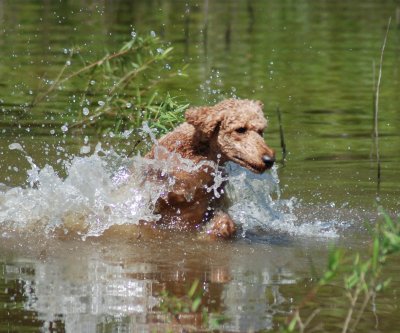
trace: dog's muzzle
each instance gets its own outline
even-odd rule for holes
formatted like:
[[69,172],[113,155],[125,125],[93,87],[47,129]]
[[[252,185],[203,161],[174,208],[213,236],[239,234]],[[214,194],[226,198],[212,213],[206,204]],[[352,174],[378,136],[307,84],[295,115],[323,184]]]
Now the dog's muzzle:
[[275,158],[273,157],[267,156],[269,155],[264,155],[262,158],[263,161],[265,165],[268,169],[272,167],[275,162]]

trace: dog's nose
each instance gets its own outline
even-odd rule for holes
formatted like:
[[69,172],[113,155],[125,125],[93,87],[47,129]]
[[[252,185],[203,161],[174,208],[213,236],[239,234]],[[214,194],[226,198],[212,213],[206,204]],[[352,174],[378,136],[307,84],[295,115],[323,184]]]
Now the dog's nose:
[[262,158],[263,161],[267,168],[271,168],[273,165],[275,161],[275,158],[267,155],[264,155]]

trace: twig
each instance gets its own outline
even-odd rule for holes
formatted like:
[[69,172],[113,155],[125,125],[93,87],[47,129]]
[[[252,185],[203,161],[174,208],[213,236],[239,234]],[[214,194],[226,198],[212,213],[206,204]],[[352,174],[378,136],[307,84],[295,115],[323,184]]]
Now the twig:
[[225,48],[228,52],[230,50],[231,42],[232,24],[231,22],[232,18],[232,9],[231,2],[228,0],[228,9],[226,26],[225,35]]
[[350,332],[354,332],[359,323],[364,312],[370,300],[374,293],[372,292],[374,291],[369,290],[365,295],[363,303],[353,324],[351,330],[350,328]]
[[283,165],[285,163],[286,155],[287,155],[286,146],[284,135],[284,131],[283,129],[281,112],[279,106],[277,108],[277,113],[279,126],[280,138],[280,142],[282,150],[282,161]]
[[151,59],[148,61],[140,67],[133,70],[128,73],[117,82],[113,87],[108,94],[108,96],[112,96],[119,87],[122,86],[122,88],[125,88],[133,78],[134,78],[141,72],[147,69],[149,65],[155,61],[154,59]]
[[375,98],[375,107],[374,128],[374,137],[378,137],[379,133],[378,132],[378,122],[379,102],[379,97],[381,80],[382,76],[383,58],[390,26],[391,22],[391,18],[390,16],[388,23],[386,33],[384,39],[384,40],[381,51],[378,76],[376,87]]
[[374,133],[376,153],[377,169],[377,187],[379,192],[381,180],[381,165],[379,147],[379,133],[378,124],[379,102],[379,97],[381,80],[382,76],[383,58],[390,26],[391,22],[391,17],[389,17],[387,28],[382,47],[381,51],[379,67],[378,76],[376,86],[375,98],[374,117]]
[[104,62],[112,60],[112,59],[120,57],[128,53],[137,51],[142,46],[138,45],[140,46],[133,47],[129,47],[125,49],[123,49],[110,55],[106,55],[101,59],[90,64],[82,68],[75,72],[71,73],[71,74],[60,81],[61,84],[69,80],[74,77],[79,75],[85,72],[94,67],[102,65]]
[[[67,64],[63,66],[57,77],[47,91],[43,92],[42,94],[38,94],[29,107],[34,107],[39,103],[49,94],[57,87],[74,77],[75,77],[97,66],[99,66],[106,61],[122,56],[130,52],[133,52],[139,48],[137,47],[134,48],[131,48],[108,55],[99,60],[92,63],[74,72],[62,79],[61,78],[65,71],[68,66]],[[72,58],[74,52],[71,52],[68,61]]]
[[209,12],[209,0],[204,0],[204,16],[203,35],[203,45],[205,56],[207,56],[208,52],[208,32],[209,18],[208,20]]
[[350,307],[347,314],[342,330],[342,333],[346,333],[348,330],[351,319],[352,318],[356,303],[357,302],[360,291],[360,290],[361,289],[357,288],[354,293],[354,295],[349,294],[350,301]]
[[254,8],[252,2],[252,0],[248,0],[247,3],[247,12],[249,16],[249,23],[247,31],[250,35],[253,31],[253,29],[255,22],[255,17]]
[[320,313],[321,309],[318,308],[314,310],[307,319],[305,323],[304,322],[304,327],[308,327],[311,322],[316,316],[316,315]]
[[41,94],[37,94],[33,101],[31,102],[30,106],[31,108],[38,104],[39,103],[49,94],[58,86],[62,83],[61,78],[65,71],[68,66],[69,61],[72,59],[73,54],[73,50],[72,50],[69,57],[65,64],[61,69],[57,77],[56,78],[50,86],[45,92]]
[[190,8],[189,4],[186,4],[185,9],[184,31],[185,52],[185,56],[188,56],[189,54],[189,48],[190,42],[189,44],[190,38]]

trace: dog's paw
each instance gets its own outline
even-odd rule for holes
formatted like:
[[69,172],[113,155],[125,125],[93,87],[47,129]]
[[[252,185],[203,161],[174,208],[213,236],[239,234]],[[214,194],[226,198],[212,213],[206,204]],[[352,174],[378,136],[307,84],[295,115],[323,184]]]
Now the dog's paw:
[[224,213],[217,213],[214,217],[211,222],[211,224],[207,232],[207,234],[214,238],[219,238],[228,239],[233,237],[236,233],[237,228],[235,224],[228,214]]

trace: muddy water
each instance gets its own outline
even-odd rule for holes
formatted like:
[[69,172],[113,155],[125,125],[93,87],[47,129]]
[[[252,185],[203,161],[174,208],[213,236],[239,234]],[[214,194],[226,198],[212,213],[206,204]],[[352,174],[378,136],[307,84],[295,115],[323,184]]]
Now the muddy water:
[[[351,250],[367,252],[369,244],[364,222],[377,216],[377,201],[395,216],[399,211],[400,168],[399,105],[400,62],[398,4],[391,1],[316,2],[246,1],[194,1],[112,2],[94,1],[84,4],[78,1],[56,3],[4,1],[0,3],[0,184],[1,222],[8,227],[16,221],[31,228],[28,233],[5,227],[0,240],[0,331],[9,332],[148,332],[180,329],[176,321],[168,323],[159,307],[162,289],[176,296],[186,295],[193,281],[199,280],[203,295],[202,303],[211,313],[222,314],[227,318],[222,327],[226,331],[277,330],[293,305],[301,300],[324,268],[331,243]],[[79,135],[54,136],[43,122],[46,112],[67,110],[74,91],[62,91],[66,103],[46,104],[34,114],[23,112],[24,104],[31,101],[34,90],[56,76],[67,59],[65,51],[78,44],[84,57],[102,57],[105,49],[116,49],[131,36],[132,30],[142,33],[154,32],[173,44],[175,53],[171,66],[189,63],[189,79],[177,79],[160,88],[194,104],[208,104],[225,97],[236,96],[263,100],[270,125],[265,140],[279,152],[280,142],[276,108],[281,110],[288,154],[286,163],[269,174],[258,177],[232,167],[229,193],[233,202],[231,212],[244,231],[235,241],[210,243],[193,234],[162,233],[151,239],[139,239],[124,235],[112,238],[54,239],[32,222],[39,220],[57,224],[63,212],[71,208],[97,216],[102,207],[92,203],[109,205],[117,166],[111,171],[93,154],[100,137],[90,137],[91,152],[87,157],[64,166],[63,161],[78,153],[87,140]],[[386,269],[387,276],[393,277],[392,288],[377,298],[360,325],[361,332],[397,332],[400,261],[395,259]],[[380,182],[371,136],[374,75],[389,15],[392,19],[383,65],[379,116],[381,171]],[[348,306],[338,287],[323,289],[320,295],[324,328],[329,332],[338,332]],[[183,320],[189,328],[205,326],[197,315],[189,314]],[[129,211],[122,206],[108,223],[114,223]],[[29,180],[40,174],[42,186],[30,188]],[[48,117],[58,128],[65,124],[63,119]]]

